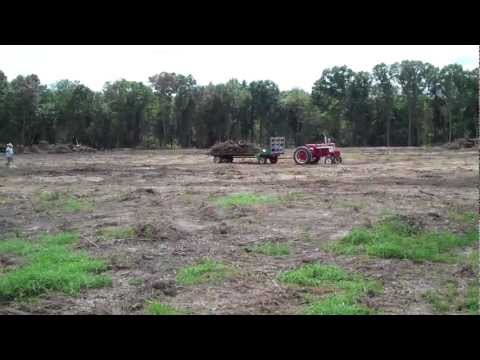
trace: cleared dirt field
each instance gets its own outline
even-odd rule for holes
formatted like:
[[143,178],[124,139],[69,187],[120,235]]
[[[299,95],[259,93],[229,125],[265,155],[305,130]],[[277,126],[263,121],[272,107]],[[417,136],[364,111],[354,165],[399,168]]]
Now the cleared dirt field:
[[[362,299],[362,304],[381,314],[430,314],[435,312],[425,294],[443,289],[450,282],[461,290],[479,274],[466,270],[463,262],[413,262],[409,260],[380,258],[363,255],[338,255],[326,249],[325,245],[338,240],[355,228],[374,224],[386,213],[405,215],[417,219],[427,229],[436,230],[461,231],[461,224],[455,222],[455,215],[471,211],[478,215],[479,183],[478,149],[457,150],[406,148],[342,148],[344,164],[296,166],[289,151],[276,164],[258,165],[254,159],[240,159],[231,164],[216,164],[200,150],[162,151],[122,150],[89,154],[37,154],[16,156],[16,169],[7,170],[3,163],[0,173],[0,237],[16,233],[33,240],[44,232],[79,232],[80,241],[77,247],[86,250],[92,257],[104,260],[109,267],[105,274],[112,278],[112,286],[82,290],[79,296],[69,296],[59,293],[47,293],[31,301],[0,301],[0,314],[28,313],[43,314],[143,314],[148,300],[154,300],[194,314],[302,314],[311,289],[288,286],[277,280],[281,272],[311,263],[334,265],[362,275],[366,279],[379,281],[384,287],[380,293]],[[231,267],[233,274],[219,281],[187,285],[174,282],[180,270],[205,258],[213,259]],[[221,206],[217,199],[236,193],[257,194],[275,200],[240,206]],[[288,245],[289,255],[271,256],[250,250],[266,242]],[[42,195],[46,192],[63,194],[74,200],[69,206],[47,206]],[[21,264],[21,260],[3,255],[0,276]],[[478,244],[456,250],[467,258],[478,248]],[[461,313],[465,310],[450,309],[447,313]]]

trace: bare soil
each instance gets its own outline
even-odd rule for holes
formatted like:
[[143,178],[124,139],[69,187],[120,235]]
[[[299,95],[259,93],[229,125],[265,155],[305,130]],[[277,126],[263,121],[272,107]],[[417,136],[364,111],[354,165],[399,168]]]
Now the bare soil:
[[[280,272],[311,262],[337,265],[383,283],[385,292],[365,300],[365,304],[384,314],[429,314],[434,311],[423,295],[430,290],[439,289],[452,279],[463,286],[479,275],[462,270],[462,264],[416,263],[406,260],[372,258],[364,256],[339,256],[323,250],[323,246],[344,236],[354,227],[375,223],[386,211],[420,219],[426,228],[458,231],[460,225],[452,221],[450,212],[478,211],[478,151],[477,147],[455,151],[439,148],[342,148],[343,165],[295,165],[290,150],[274,165],[258,165],[255,159],[235,159],[234,163],[217,164],[201,150],[160,151],[126,150],[93,153],[27,154],[16,156],[16,168],[0,170],[0,234],[19,232],[33,239],[44,232],[78,231],[81,236],[80,247],[109,264],[107,274],[113,278],[113,287],[85,290],[77,297],[49,294],[30,302],[0,304],[0,313],[73,314],[143,314],[146,300],[154,299],[197,314],[300,314],[305,304],[305,289],[287,287],[275,280]],[[236,268],[235,276],[220,283],[180,286],[173,281],[178,270],[208,256]],[[40,191],[60,191],[94,202],[93,209],[70,213],[36,207]],[[236,193],[245,192],[284,197],[290,193],[286,200],[279,203],[224,209],[214,204],[215,197]],[[292,249],[290,256],[274,257],[249,252],[247,248],[267,241],[288,243]],[[108,227],[133,227],[137,235],[126,239],[106,239],[99,237],[99,230]],[[21,259],[4,256],[0,259],[0,273],[21,264]],[[467,254],[471,249],[460,249]]]

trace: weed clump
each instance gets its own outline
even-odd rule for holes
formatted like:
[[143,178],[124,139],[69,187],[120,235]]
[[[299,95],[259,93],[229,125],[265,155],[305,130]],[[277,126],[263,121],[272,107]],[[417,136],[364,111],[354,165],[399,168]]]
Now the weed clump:
[[78,235],[71,233],[63,233],[55,235],[46,235],[35,241],[29,241],[19,238],[0,241],[0,253],[8,253],[24,257],[26,261],[25,265],[4,274],[0,277],[0,298],[8,300],[33,297],[49,291],[59,291],[71,295],[77,295],[81,289],[107,286],[111,284],[111,278],[98,274],[106,269],[104,262],[90,258],[86,253],[72,250],[70,246],[78,241]]

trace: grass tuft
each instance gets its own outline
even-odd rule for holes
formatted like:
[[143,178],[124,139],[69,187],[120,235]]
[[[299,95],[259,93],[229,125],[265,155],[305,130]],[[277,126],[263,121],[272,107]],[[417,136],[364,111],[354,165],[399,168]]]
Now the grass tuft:
[[148,303],[146,307],[145,312],[147,315],[180,315],[185,314],[184,312],[180,311],[169,305],[164,304],[157,302],[153,301]]
[[176,279],[179,284],[184,285],[192,285],[201,283],[212,282],[216,282],[220,281],[233,274],[233,269],[221,263],[209,259],[199,262],[198,264],[187,267],[181,269],[177,275]]
[[42,191],[39,196],[39,210],[45,211],[46,210],[57,210],[68,213],[74,213],[84,211],[92,210],[94,207],[94,203],[85,199],[80,199],[68,194],[63,193],[59,192],[55,192]]
[[236,206],[250,206],[262,204],[271,204],[278,203],[279,201],[278,197],[270,195],[261,195],[249,193],[237,193],[217,198],[214,202],[217,206],[224,208],[228,208]]
[[329,288],[333,294],[314,302],[305,309],[305,314],[310,315],[360,315],[373,314],[372,310],[359,304],[358,301],[364,296],[368,294],[374,294],[381,291],[381,287],[378,283],[365,280],[357,275],[351,274],[336,266],[316,264],[309,264],[294,270],[284,272],[279,275],[279,280],[284,283],[304,286]]
[[314,264],[309,264],[295,270],[284,272],[279,276],[279,280],[285,283],[301,285],[302,286],[320,286],[328,282],[335,282],[348,279],[348,274],[342,269],[335,266]]
[[454,258],[450,252],[453,248],[474,244],[478,239],[478,235],[476,230],[472,228],[468,230],[465,234],[454,234],[446,232],[427,232],[422,230],[419,226],[410,223],[403,218],[394,216],[395,217],[389,217],[379,223],[372,228],[363,228],[351,230],[351,233],[337,242],[328,246],[329,249],[339,254],[355,255],[364,254],[385,258],[393,258],[408,259],[416,261],[435,261],[440,262],[453,260]]
[[286,256],[290,254],[290,248],[287,244],[275,243],[268,242],[263,244],[254,246],[249,248],[250,251],[261,254],[271,256]]
[[304,313],[307,315],[368,315],[373,314],[373,311],[367,307],[352,303],[351,299],[341,296],[332,296],[328,297],[324,300],[316,302],[306,308]]
[[467,289],[466,299],[464,304],[466,309],[471,313],[474,314],[479,314],[480,296],[480,288],[478,278],[476,280],[472,281],[469,285]]
[[452,210],[448,212],[448,218],[453,221],[461,224],[468,225],[478,225],[479,220],[479,216],[478,213],[469,211],[465,212],[460,212]]
[[108,227],[101,229],[99,232],[100,237],[103,239],[109,240],[114,239],[122,239],[131,238],[135,236],[135,229],[134,229],[130,227]]
[[460,292],[456,283],[449,282],[451,283],[446,284],[445,288],[438,290],[432,290],[427,292],[424,296],[426,300],[430,303],[434,312],[441,314],[454,311],[460,311],[475,314],[479,314],[479,303],[480,299],[478,279],[470,282],[464,291]]
[[9,253],[25,257],[26,265],[10,271],[0,277],[0,298],[8,300],[32,297],[51,291],[59,291],[71,295],[77,295],[82,288],[95,288],[112,284],[110,278],[97,274],[106,269],[105,264],[101,261],[92,259],[83,252],[71,250],[68,246],[78,241],[78,235],[70,233],[63,233],[56,235],[46,235],[34,242],[21,239],[4,240],[0,242],[0,253]]

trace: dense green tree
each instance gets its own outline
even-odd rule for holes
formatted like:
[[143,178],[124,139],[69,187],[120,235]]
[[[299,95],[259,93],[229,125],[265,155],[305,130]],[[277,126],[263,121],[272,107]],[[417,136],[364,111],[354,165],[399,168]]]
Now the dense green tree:
[[105,100],[107,104],[107,111],[112,120],[112,124],[115,142],[116,146],[136,146],[140,144],[143,138],[144,133],[148,123],[145,118],[147,108],[153,96],[152,90],[148,87],[141,83],[124,80],[120,80],[113,83],[107,83],[104,88]]
[[480,83],[479,78],[479,67],[473,70],[464,72],[465,80],[462,94],[460,94],[460,98],[463,102],[462,107],[463,111],[460,119],[462,130],[462,132],[458,135],[468,137],[478,137],[479,135],[478,121],[479,109],[479,87]]
[[9,121],[10,119],[8,115],[7,103],[8,99],[9,85],[7,78],[4,73],[0,70],[0,142],[9,140],[5,140],[10,136],[10,126]]
[[383,63],[375,66],[372,74],[374,83],[373,92],[376,100],[377,122],[385,126],[385,145],[390,147],[391,132],[391,128],[393,117],[393,108],[395,92],[393,81],[393,75],[389,66]]
[[9,82],[4,73],[0,71],[0,141],[27,145],[44,140],[57,143],[77,141],[100,148],[147,146],[209,147],[216,142],[228,139],[245,140],[265,144],[270,136],[285,136],[289,145],[322,141],[324,134],[332,137],[342,146],[384,145],[391,146],[438,144],[464,137],[478,136],[478,69],[467,71],[455,63],[441,68],[417,61],[405,61],[391,65],[379,64],[370,72],[356,72],[344,66],[325,69],[310,93],[299,88],[281,92],[276,84],[270,80],[248,82],[232,79],[223,84],[198,85],[191,75],[163,72],[149,78],[150,86],[138,82],[122,80],[106,84],[101,92],[94,92],[78,81],[62,80],[48,87],[41,84],[37,75],[18,76]]
[[370,101],[371,79],[370,74],[366,72],[359,72],[353,74],[352,78],[348,85],[345,103],[345,108],[347,123],[351,130],[350,143],[354,145],[361,145],[366,146],[368,140],[370,127],[369,129],[371,110]]
[[174,132],[177,140],[182,147],[189,147],[192,145],[193,131],[192,133],[194,111],[195,107],[194,95],[196,82],[191,75],[185,76],[181,75],[177,75],[177,86],[176,93],[174,98],[175,126]]
[[407,146],[418,145],[418,135],[416,132],[418,124],[417,123],[417,119],[419,115],[419,100],[424,90],[425,90],[426,82],[425,64],[419,61],[403,61],[400,63],[393,64],[393,69],[401,87],[403,95],[406,97],[408,110],[408,129]]
[[271,129],[275,125],[272,121],[274,117],[273,116],[279,104],[279,98],[280,92],[278,86],[273,82],[269,80],[263,80],[259,81],[254,81],[249,84],[249,89],[252,97],[251,108],[251,114],[252,122],[256,122],[258,125],[258,135],[257,140],[260,144],[265,142],[265,128]]
[[323,131],[336,139],[341,143],[349,143],[346,131],[350,125],[347,116],[347,104],[349,93],[349,89],[355,73],[345,65],[340,67],[334,67],[330,69],[325,69],[322,73],[321,78],[314,83],[311,96],[313,102],[320,110],[324,115],[326,120]]
[[308,113],[312,106],[312,101],[310,95],[302,89],[293,89],[282,94],[281,101],[283,107],[285,111],[286,119],[288,126],[288,132],[292,137],[293,142],[296,146],[305,142],[305,123],[307,120]]
[[7,94],[7,112],[8,110],[11,126],[15,133],[15,142],[22,144],[31,144],[34,140],[34,131],[40,124],[38,123],[39,119],[38,112],[39,110],[40,96],[42,89],[38,76],[34,74],[27,76],[17,76],[10,84],[10,90]]

